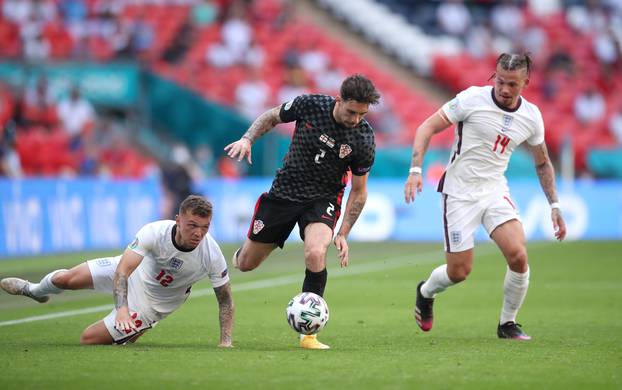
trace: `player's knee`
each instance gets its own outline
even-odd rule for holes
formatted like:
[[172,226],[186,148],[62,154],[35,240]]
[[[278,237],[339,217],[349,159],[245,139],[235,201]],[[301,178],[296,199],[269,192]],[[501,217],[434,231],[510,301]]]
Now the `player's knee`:
[[51,279],[51,281],[54,285],[55,286],[62,289],[70,289],[72,278],[71,272],[67,270],[61,270],[63,271],[56,272]]
[[91,345],[100,344],[97,337],[93,337],[95,336],[87,329],[81,334],[80,339],[80,344],[85,345]]
[[508,254],[507,259],[508,265],[511,270],[517,272],[523,273],[527,271],[528,267],[528,258],[526,249],[524,247],[520,247],[513,250]]
[[459,266],[447,267],[447,273],[450,280],[454,283],[458,283],[466,280],[471,271],[471,265],[461,265]]
[[247,256],[244,250],[242,250],[238,253],[237,258],[237,267],[241,272],[245,272],[250,271],[256,268],[257,266],[257,262],[252,261],[252,259]]
[[243,272],[247,272],[252,270],[256,268],[256,267],[254,264],[242,261],[239,261],[238,266],[239,271]]
[[325,256],[326,250],[326,248],[322,248],[324,247],[317,245],[319,246],[313,246],[305,249],[305,258],[308,262],[310,261],[314,263],[318,262],[322,262]]

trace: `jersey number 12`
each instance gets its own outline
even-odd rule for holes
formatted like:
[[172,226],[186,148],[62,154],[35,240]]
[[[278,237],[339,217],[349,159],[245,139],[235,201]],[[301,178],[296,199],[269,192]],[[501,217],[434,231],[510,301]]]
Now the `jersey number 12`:
[[171,274],[167,274],[165,270],[163,268],[158,275],[157,274],[156,278],[162,286],[167,287],[174,279],[172,275]]

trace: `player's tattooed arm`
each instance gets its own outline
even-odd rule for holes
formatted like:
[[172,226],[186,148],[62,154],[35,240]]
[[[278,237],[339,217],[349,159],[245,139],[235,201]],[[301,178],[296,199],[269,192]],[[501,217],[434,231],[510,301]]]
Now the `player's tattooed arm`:
[[218,302],[219,308],[220,336],[220,341],[219,346],[224,347],[232,347],[232,333],[234,318],[234,305],[232,296],[230,283],[226,283],[225,285],[215,288],[214,289],[216,297]]
[[536,172],[543,191],[548,200],[549,204],[558,202],[557,192],[556,194],[555,175],[554,168],[549,157],[546,145],[543,143],[532,147],[531,146],[532,153],[534,156]]
[[127,292],[128,294],[128,281],[127,276],[119,273],[115,271],[113,282],[113,295],[115,307],[117,310],[123,307],[127,307],[128,305]]
[[338,234],[342,235],[347,236],[352,228],[359,217],[364,207],[366,200],[367,196],[367,192],[361,193],[351,193],[346,206],[346,211],[343,222],[342,221],[342,226]]
[[361,176],[352,175],[352,188],[347,202],[343,221],[341,227],[334,240],[334,243],[337,249],[341,267],[346,267],[349,262],[349,249],[346,238],[363,210],[367,197],[366,183],[367,183],[368,174]]
[[247,131],[242,137],[247,139],[253,144],[257,139],[282,122],[280,115],[280,105],[265,112],[258,117],[252,124]]
[[128,304],[128,281],[130,276],[143,259],[143,256],[128,248],[124,252],[115,271],[113,282],[113,295],[115,307],[117,311],[115,319],[115,327],[121,331],[126,331],[131,329],[135,329],[135,325],[130,316]]
[[544,142],[530,148],[534,157],[536,170],[540,183],[549,203],[552,206],[551,211],[551,218],[553,225],[554,232],[556,238],[561,242],[565,237],[567,232],[565,222],[559,206],[555,183],[555,175],[554,168],[549,157],[546,145]]

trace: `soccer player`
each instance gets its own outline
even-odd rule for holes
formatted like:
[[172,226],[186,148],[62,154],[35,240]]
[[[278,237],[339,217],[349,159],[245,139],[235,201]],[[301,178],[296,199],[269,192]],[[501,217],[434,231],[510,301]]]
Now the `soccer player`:
[[[377,104],[380,96],[370,80],[361,75],[354,75],[344,79],[337,97],[321,95],[301,95],[290,101],[267,111],[258,117],[241,139],[225,147],[229,157],[241,160],[246,157],[251,164],[251,147],[256,140],[279,123],[296,121],[294,134],[282,168],[278,170],[269,192],[261,195],[257,202],[246,240],[233,256],[233,265],[243,272],[252,270],[259,266],[277,246],[283,248],[285,241],[297,222],[304,245],[304,252],[306,268],[302,291],[323,295],[327,280],[326,253],[333,237],[333,230],[340,216],[341,200],[348,178],[348,169],[352,172],[352,188],[346,205],[345,216],[339,231],[332,240],[337,249],[341,267],[348,265],[348,250],[347,237],[364,206],[367,196],[367,178],[375,157],[375,143],[373,129],[364,118],[371,104]],[[311,349],[329,349],[327,345],[320,343],[315,335],[306,336],[300,335],[300,347]]]
[[423,331],[429,331],[433,324],[433,304],[435,296],[449,287],[466,279],[472,269],[473,259],[474,234],[479,225],[483,225],[506,259],[508,267],[504,283],[504,299],[497,332],[499,338],[526,340],[530,339],[516,322],[516,317],[527,292],[529,281],[529,270],[524,231],[504,176],[512,151],[526,140],[534,157],[536,172],[551,209],[551,217],[556,237],[560,242],[566,236],[566,229],[555,187],[555,176],[544,139],[544,127],[540,110],[521,96],[521,91],[528,85],[532,61],[527,54],[520,55],[504,53],[498,57],[494,76],[494,86],[471,87],[461,92],[425,121],[417,130],[414,142],[411,166],[404,192],[406,204],[414,201],[416,193],[422,190],[422,162],[431,137],[453,124],[457,124],[451,158],[438,186],[438,191],[442,193],[444,236],[446,264],[434,269],[428,279],[417,286],[415,313],[417,323]]
[[218,244],[208,233],[212,216],[212,204],[203,197],[190,195],[181,204],[175,220],[162,220],[147,224],[139,230],[134,240],[125,250],[121,256],[89,260],[69,270],[57,270],[48,274],[38,284],[17,278],[5,278],[0,281],[0,286],[10,294],[27,296],[41,303],[48,302],[50,294],[59,294],[64,290],[93,289],[114,294],[114,309],[103,319],[84,329],[80,339],[81,344],[122,344],[133,343],[143,334],[182,305],[190,294],[192,284],[208,276],[215,292],[219,307],[220,333],[220,347],[232,347],[232,334],[234,307],[226,262]]

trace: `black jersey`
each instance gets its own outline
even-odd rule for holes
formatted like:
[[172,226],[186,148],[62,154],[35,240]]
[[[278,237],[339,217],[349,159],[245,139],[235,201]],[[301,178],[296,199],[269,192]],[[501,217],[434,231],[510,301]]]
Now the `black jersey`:
[[283,122],[296,121],[294,134],[282,168],[278,170],[269,193],[275,197],[292,201],[301,202],[333,197],[342,191],[347,183],[347,172],[349,168],[354,175],[364,175],[371,169],[375,156],[375,141],[372,127],[363,119],[357,127],[348,128],[337,123],[333,116],[333,109],[336,102],[334,98],[326,95],[301,95],[281,106],[280,117]]

